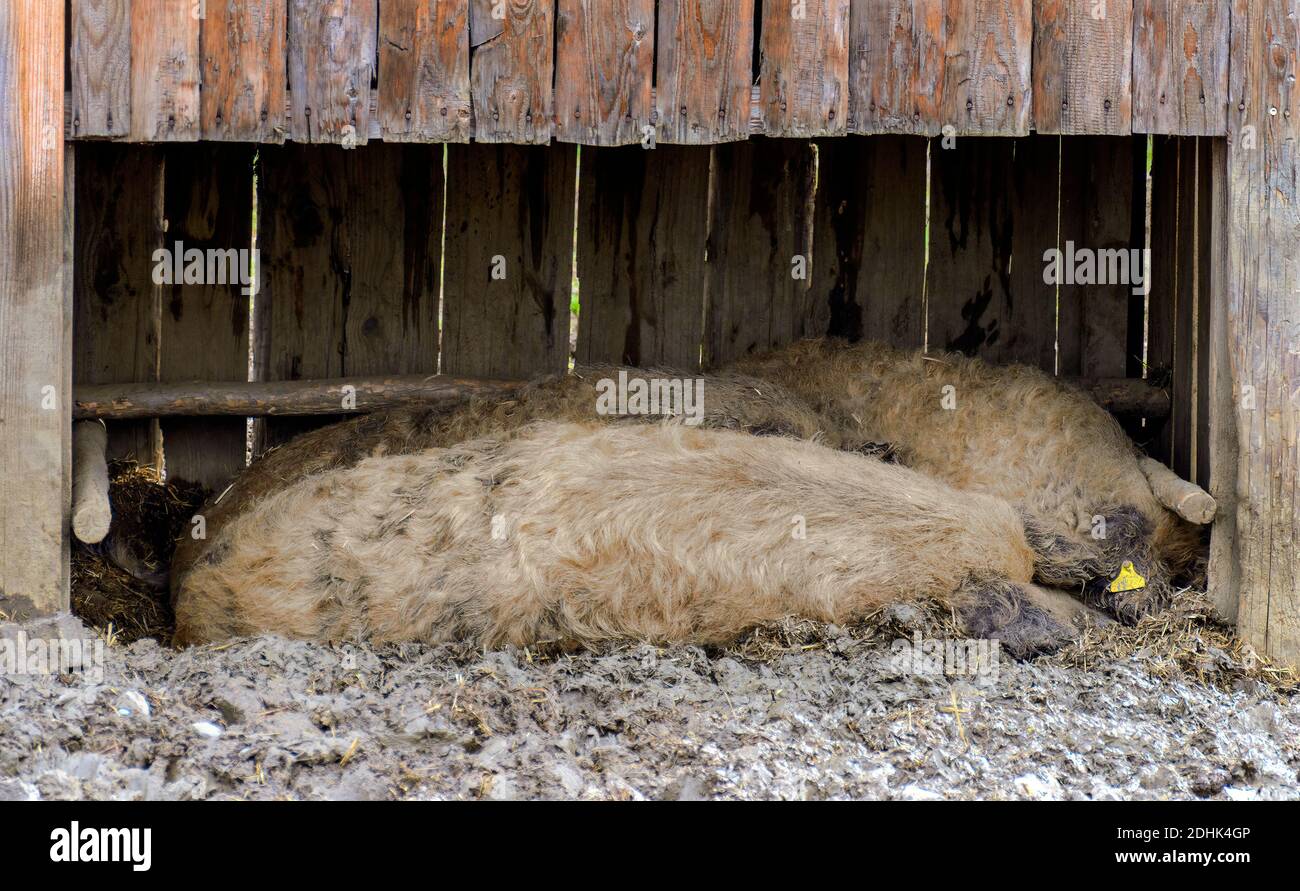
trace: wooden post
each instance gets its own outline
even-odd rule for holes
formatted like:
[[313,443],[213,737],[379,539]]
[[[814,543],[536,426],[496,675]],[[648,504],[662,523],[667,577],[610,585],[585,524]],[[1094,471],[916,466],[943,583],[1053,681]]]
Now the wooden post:
[[68,609],[69,600],[67,575],[71,398],[68,297],[65,287],[65,177],[63,132],[64,112],[64,4],[39,0],[10,0],[0,5],[0,80],[9,95],[0,112],[0,339],[0,550],[0,613],[19,617]]

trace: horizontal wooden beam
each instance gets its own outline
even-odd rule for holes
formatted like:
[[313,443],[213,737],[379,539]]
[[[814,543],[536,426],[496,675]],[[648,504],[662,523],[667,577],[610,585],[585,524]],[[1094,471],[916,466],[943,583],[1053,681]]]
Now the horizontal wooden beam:
[[[525,382],[437,375],[392,375],[335,379],[261,382],[207,382],[106,384],[80,385],[74,389],[74,418],[115,420],[181,416],[246,416],[331,415],[370,411],[404,405],[439,405],[475,396],[506,396],[516,391]],[[1169,395],[1139,379],[1068,379],[1113,413],[1158,418],[1169,416]]]

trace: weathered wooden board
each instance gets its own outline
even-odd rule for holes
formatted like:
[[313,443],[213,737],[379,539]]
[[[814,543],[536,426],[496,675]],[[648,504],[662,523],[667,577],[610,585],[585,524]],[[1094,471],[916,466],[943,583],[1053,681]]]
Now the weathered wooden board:
[[812,144],[803,141],[758,139],[715,147],[712,207],[708,243],[705,365],[714,366],[812,335],[812,211],[815,164]]
[[0,329],[6,343],[0,353],[0,413],[4,431],[0,438],[0,609],[10,618],[68,609],[68,522],[70,511],[70,383],[64,262],[65,248],[64,82],[65,74],[64,5],[43,0],[8,0],[0,5],[0,80],[8,94],[0,112],[0,288]]
[[902,136],[818,140],[818,185],[814,220],[811,336],[831,335],[855,340],[866,338],[914,349],[925,345],[925,252],[927,143],[925,139]]
[[[167,154],[165,200],[167,223],[166,243],[173,265],[178,256],[186,274],[178,280],[173,272],[163,290],[161,312],[161,344],[159,379],[166,382],[193,380],[239,380],[248,378],[250,305],[254,297],[251,270],[254,146],[206,144],[170,147]],[[168,478],[194,481],[219,491],[246,465],[246,419],[180,418],[162,420],[163,445]],[[190,261],[200,257],[200,276],[190,276]]]
[[1294,4],[1285,0],[1233,0],[1231,96],[1229,118],[1228,174],[1229,178],[1228,331],[1239,446],[1237,561],[1242,579],[1238,631],[1256,649],[1300,665],[1300,563],[1296,561],[1295,543],[1300,534],[1296,495],[1300,488],[1300,435],[1296,396],[1300,383],[1300,200],[1296,151],[1298,98],[1294,82],[1299,41]]
[[569,356],[569,331],[574,225],[575,149],[469,145],[448,147],[448,193],[446,214],[444,300],[441,371],[448,374],[517,377],[566,370]]
[[850,33],[849,108],[849,131],[857,133],[900,133],[938,136],[943,124],[941,119],[944,53],[947,37],[947,20],[943,0],[852,0]]
[[[77,384],[157,381],[161,287],[154,282],[155,251],[163,246],[163,155],[154,147],[88,143],[77,145],[76,203],[73,280],[74,332],[73,373]],[[143,465],[160,466],[160,442],[155,422],[141,421],[109,424],[109,459],[131,459]]]
[[194,0],[131,0],[132,41],[131,50],[131,141],[196,141],[200,134],[200,18],[194,15]]
[[766,135],[802,138],[841,135],[847,131],[849,85],[848,78],[850,0],[763,0],[760,85]]
[[71,0],[71,82],[73,135],[80,137],[121,137],[127,135],[131,125],[131,68],[132,36],[130,0]]
[[703,144],[748,139],[752,96],[755,0],[660,0],[658,8],[655,111],[659,143]]
[[654,64],[654,0],[559,0],[556,27],[555,137],[561,141],[595,145],[617,146],[641,142],[653,135],[651,90]]
[[1236,415],[1238,402],[1234,395],[1228,320],[1230,215],[1228,179],[1228,148],[1225,140],[1212,140],[1210,155],[1210,216],[1206,224],[1210,230],[1210,283],[1207,298],[1210,328],[1207,353],[1208,377],[1211,393],[1208,410],[1210,438],[1208,491],[1216,499],[1218,510],[1212,530],[1207,575],[1208,594],[1218,612],[1229,622],[1236,622],[1241,592],[1237,537],[1238,496],[1237,487],[1239,452]]
[[401,3],[384,2],[379,7],[378,116],[384,141],[441,142],[468,142],[472,115],[469,75],[469,36],[466,4],[433,0],[410,0]]
[[245,0],[238,2],[207,0],[201,30],[202,74],[202,130],[204,139],[280,143],[286,138],[286,76],[286,38],[287,29],[286,0]]
[[699,366],[703,323],[710,152],[707,148],[662,146],[650,152],[636,147],[583,151],[579,194],[577,261],[581,300],[577,354],[578,363],[600,362],[693,369]]
[[291,0],[288,23],[288,77],[290,102],[290,136],[294,141],[310,143],[340,143],[351,146],[363,144],[368,140],[370,118],[370,91],[377,50],[377,0]]
[[1133,48],[1133,131],[1159,134],[1220,135],[1226,133],[1229,96],[1229,62],[1230,0],[1135,0]]
[[1103,0],[1034,0],[1033,107],[1033,123],[1038,133],[1126,135],[1132,131],[1133,3]]
[[1031,101],[1032,0],[944,0],[949,29],[944,46],[943,124],[953,126],[958,134],[987,135],[1025,135],[1029,132]]
[[471,88],[475,125],[475,140],[481,142],[548,143],[552,133],[554,61],[554,0],[505,0],[503,8],[506,14],[500,34],[471,49]]
[[[353,151],[292,146],[262,151],[259,184],[259,247],[265,271],[258,359],[260,380],[292,380],[386,373],[433,372],[437,370],[438,300],[443,181],[440,146],[375,144]],[[300,421],[269,421],[266,444],[273,444],[305,428]]]
[[505,17],[505,5],[499,0],[468,0],[468,11],[471,47],[477,47],[501,34],[504,28]]

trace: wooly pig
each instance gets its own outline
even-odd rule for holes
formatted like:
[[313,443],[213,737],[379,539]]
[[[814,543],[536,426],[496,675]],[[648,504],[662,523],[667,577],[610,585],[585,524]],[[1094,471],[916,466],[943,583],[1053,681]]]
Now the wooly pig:
[[372,458],[308,476],[260,500],[228,523],[178,587],[176,641],[186,645],[267,631],[310,640],[428,641],[467,640],[489,647],[554,642],[589,644],[619,638],[723,644],[759,623],[799,616],[833,622],[850,621],[886,604],[933,598],[951,607],[973,637],[994,637],[1019,656],[1052,646],[1071,636],[1086,608],[1069,599],[1071,610],[1030,584],[1035,559],[1015,508],[992,496],[962,492],[907,468],[797,440],[688,427],[679,423],[614,425],[547,423],[532,424],[508,440],[477,440],[451,448]]
[[[844,448],[859,442],[889,441],[903,464],[933,476],[963,491],[993,494],[1021,508],[1037,557],[1036,577],[1041,583],[1069,588],[1121,618],[1131,620],[1168,604],[1175,578],[1189,571],[1202,547],[1202,532],[1159,502],[1139,463],[1143,457],[1113,417],[1087,395],[1038,370],[1023,365],[995,366],[960,355],[929,356],[868,342],[853,344],[835,340],[811,340],[731,364],[728,369],[772,381],[799,395],[831,425]],[[1128,560],[1146,580],[1145,588],[1112,594],[1108,584]]]

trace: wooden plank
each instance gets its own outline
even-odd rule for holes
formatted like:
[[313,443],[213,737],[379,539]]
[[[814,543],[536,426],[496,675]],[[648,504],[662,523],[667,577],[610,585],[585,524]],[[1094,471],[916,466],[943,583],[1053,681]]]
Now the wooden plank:
[[73,133],[79,137],[126,137],[131,124],[131,98],[130,89],[132,38],[130,0],[73,0],[71,7],[71,78]]
[[850,0],[763,0],[760,88],[766,135],[802,138],[841,135],[847,131],[848,105],[848,65]]
[[556,29],[557,74],[555,86],[556,139],[567,142],[613,146],[642,142],[646,128],[651,128],[655,9],[653,0],[560,0]]
[[378,116],[384,141],[468,142],[472,113],[469,74],[469,37],[466,4],[433,0],[411,0],[403,3],[385,2],[379,7]]
[[131,141],[196,141],[200,135],[200,31],[201,19],[195,16],[193,0],[131,0],[132,41],[131,50]]
[[927,141],[918,137],[890,136],[886,137],[829,139],[818,141],[818,184],[814,222],[811,336],[828,334],[853,340],[865,338],[920,349],[926,340],[924,311]]
[[943,61],[947,37],[947,20],[943,0],[852,0],[850,32],[849,131],[857,133],[900,133],[938,136],[942,126]]
[[[83,143],[76,148],[80,171],[76,181],[75,259],[73,273],[74,339],[73,370],[76,383],[98,384],[157,380],[161,286],[154,282],[155,252],[162,247],[164,230],[163,191],[164,158],[156,148],[142,146]],[[161,467],[161,446],[156,423],[123,421],[109,425],[109,459],[131,459],[143,465]]]
[[247,0],[243,2],[207,2],[201,29],[202,74],[203,81],[201,109],[203,138],[209,140],[242,141],[282,143],[286,135],[286,0]]
[[66,181],[63,143],[65,54],[63,5],[37,0],[11,0],[0,5],[0,82],[6,86],[7,100],[0,112],[0,276],[0,328],[6,345],[0,352],[0,412],[4,433],[0,437],[0,609],[10,618],[69,609],[67,577],[71,400],[64,272],[65,232],[63,225]]
[[609,363],[694,369],[699,365],[702,336],[709,181],[709,149],[695,147],[662,146],[650,152],[636,147],[583,151],[578,222],[577,261],[581,300],[577,357],[578,363]]
[[[168,223],[166,242],[174,263],[177,252],[187,271],[193,258],[199,257],[204,267],[196,282],[188,274],[163,286],[159,379],[163,381],[247,379],[248,370],[250,291],[249,279],[252,239],[253,166],[254,146],[205,145],[174,147],[167,154],[165,206]],[[166,419],[162,423],[163,445],[168,478],[194,481],[218,491],[246,465],[246,419]],[[243,257],[229,253],[244,251]]]
[[[259,380],[289,380],[437,371],[438,346],[438,300],[443,191],[442,150],[439,146],[374,144],[355,151],[288,146],[262,152],[259,185],[259,246],[264,267],[265,342]],[[269,445],[303,427],[279,420],[268,426]]]
[[374,74],[377,49],[377,0],[291,0],[288,22],[288,72],[290,104],[290,137],[298,142],[346,144],[350,147],[368,142],[371,80]]
[[1228,335],[1239,444],[1237,559],[1241,575],[1238,633],[1258,650],[1293,664],[1300,664],[1300,568],[1294,556],[1300,523],[1297,501],[1300,442],[1296,394],[1300,387],[1300,243],[1300,175],[1294,148],[1297,137],[1297,25],[1294,4],[1285,0],[1235,0],[1232,19],[1233,37],[1228,161],[1230,224],[1228,287]]
[[1222,135],[1226,133],[1229,96],[1229,60],[1230,0],[1135,0],[1133,48],[1133,126],[1134,132],[1193,135]]
[[511,0],[503,6],[506,14],[500,34],[471,50],[471,90],[475,122],[475,141],[548,144],[552,130],[554,65],[553,0]]
[[707,275],[707,309],[704,364],[715,366],[813,334],[811,271],[814,158],[811,144],[801,141],[758,138],[749,142],[720,145],[715,150]]
[[1039,133],[1125,135],[1132,131],[1132,92],[1133,10],[1130,2],[1099,2],[1072,0],[1034,0],[1033,123]]
[[1206,293],[1209,320],[1208,353],[1209,484],[1207,489],[1220,507],[1212,528],[1207,576],[1208,594],[1219,614],[1228,622],[1237,622],[1241,590],[1237,538],[1238,507],[1237,482],[1239,455],[1236,416],[1238,401],[1233,392],[1228,314],[1230,214],[1228,180],[1228,149],[1226,140],[1216,139],[1211,142],[1209,187],[1211,194],[1208,227],[1212,247],[1209,252],[1210,285]]
[[470,145],[449,147],[441,372],[449,374],[514,378],[566,371],[569,357],[569,309],[572,267],[576,149]]
[[944,0],[949,29],[945,46],[943,96],[944,124],[953,126],[958,135],[1025,135],[1029,132],[1031,101],[1032,0]]
[[657,140],[662,143],[704,144],[748,139],[750,132],[755,0],[660,0],[658,8],[655,114],[657,119]]
[[1214,400],[1214,387],[1211,362],[1214,335],[1212,319],[1213,312],[1214,252],[1217,246],[1213,222],[1213,213],[1215,196],[1213,143],[1210,138],[1196,138],[1197,169],[1196,216],[1194,242],[1196,246],[1195,329],[1196,342],[1193,351],[1196,364],[1194,379],[1195,392],[1196,428],[1193,443],[1190,479],[1208,491],[1211,486],[1212,417]]

